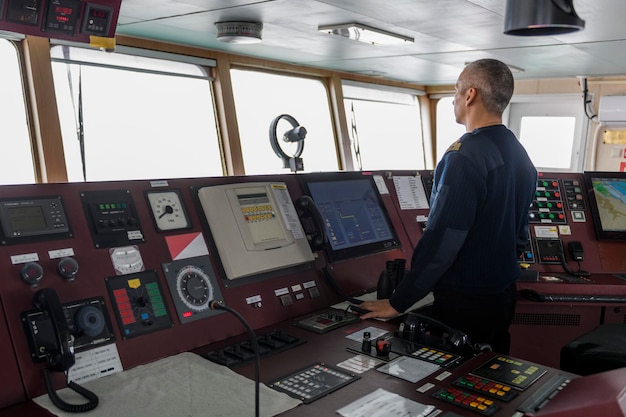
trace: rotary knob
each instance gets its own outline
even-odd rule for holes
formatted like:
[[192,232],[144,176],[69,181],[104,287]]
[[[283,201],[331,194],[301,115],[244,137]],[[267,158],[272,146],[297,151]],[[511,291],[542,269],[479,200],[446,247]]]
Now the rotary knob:
[[28,262],[23,265],[21,272],[21,279],[26,283],[32,286],[37,286],[43,277],[43,268],[39,263],[35,262]]
[[63,257],[59,262],[57,266],[57,270],[60,276],[65,279],[70,281],[74,280],[77,274],[79,267],[78,262],[74,259],[70,257]]

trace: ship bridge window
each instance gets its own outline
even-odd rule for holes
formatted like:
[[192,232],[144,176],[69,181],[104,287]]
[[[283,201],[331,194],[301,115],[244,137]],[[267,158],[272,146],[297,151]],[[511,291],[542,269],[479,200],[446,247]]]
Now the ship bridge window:
[[465,126],[456,122],[454,111],[453,102],[454,97],[446,96],[445,97],[441,97],[437,103],[436,112],[436,162],[439,162],[448,148],[466,132]]
[[542,171],[582,172],[584,163],[584,142],[583,138],[588,128],[588,122],[584,114],[583,97],[579,94],[563,94],[559,95],[542,95],[514,96],[509,106],[508,119],[507,124],[520,140],[537,169]]
[[[328,92],[323,82],[317,79],[235,68],[230,70],[245,173],[249,175],[287,173],[291,172],[289,168],[284,168],[282,159],[275,154],[270,143],[269,132],[272,121],[280,115],[287,114],[293,117],[300,125],[305,127],[307,131],[301,156],[305,172],[318,171],[336,171],[339,167],[335,138],[330,110]],[[294,143],[285,143],[282,139],[284,132],[291,129],[291,124],[281,119],[277,125],[276,133],[282,149],[288,156],[295,155],[298,146]]]
[[[583,136],[587,129],[587,119],[585,118],[581,94],[560,94],[558,95],[521,95],[513,97],[509,106],[503,114],[503,123],[513,131],[523,145],[537,169],[543,171],[579,172],[583,170],[584,158],[584,145]],[[456,123],[452,105],[453,97],[442,97],[437,104],[437,160],[441,159],[449,145],[465,133],[465,126]]]
[[69,181],[103,181],[136,179],[217,176],[224,175],[214,108],[212,81],[205,67],[216,66],[213,60],[119,47],[112,53],[57,44],[51,48],[53,75]]
[[1,67],[0,88],[2,92],[0,100],[0,140],[5,150],[5,154],[0,165],[0,184],[15,184],[34,183],[36,179],[33,161],[33,155],[28,126],[22,79],[17,50],[14,43],[6,39],[0,39],[0,57]]
[[424,94],[422,91],[391,87],[343,80],[342,86],[346,116],[350,138],[350,147],[355,170],[382,170],[386,169],[415,170],[426,168],[425,149],[422,132],[420,110],[418,96]]

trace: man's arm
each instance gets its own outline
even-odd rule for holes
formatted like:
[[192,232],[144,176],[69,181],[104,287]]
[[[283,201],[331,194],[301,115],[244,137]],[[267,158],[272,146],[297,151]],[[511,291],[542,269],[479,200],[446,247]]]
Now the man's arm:
[[439,176],[436,180],[437,188],[429,216],[428,225],[413,254],[411,262],[411,269],[390,299],[390,305],[396,312],[403,312],[420,299],[432,291],[440,277],[447,271],[454,262],[463,245],[476,217],[476,213],[486,195],[485,174],[476,167],[472,160],[457,152],[449,152],[439,164],[443,164]]

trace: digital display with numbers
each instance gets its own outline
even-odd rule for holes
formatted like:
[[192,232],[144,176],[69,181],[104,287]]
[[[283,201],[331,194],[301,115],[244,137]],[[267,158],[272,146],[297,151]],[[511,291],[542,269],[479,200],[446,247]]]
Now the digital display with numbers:
[[25,35],[29,35],[51,39],[66,40],[82,43],[87,43],[94,47],[100,47],[107,50],[113,48],[115,44],[115,31],[122,0],[0,0],[0,31]]
[[91,7],[87,16],[92,18],[99,19],[107,19],[108,17],[108,12],[105,10],[92,7]]
[[81,5],[80,0],[53,0],[48,3],[47,11],[42,28],[43,31],[58,33],[73,36],[76,32],[76,26]]
[[113,10],[112,8],[101,5],[87,3],[85,7],[84,17],[82,23],[81,32],[84,34],[107,37],[110,26]]

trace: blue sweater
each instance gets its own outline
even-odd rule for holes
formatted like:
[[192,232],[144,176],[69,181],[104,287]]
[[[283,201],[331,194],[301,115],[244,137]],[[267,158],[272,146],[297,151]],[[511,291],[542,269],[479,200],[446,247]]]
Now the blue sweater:
[[427,226],[412,255],[410,270],[390,299],[391,305],[398,311],[402,312],[431,291],[467,294],[500,294],[520,276],[518,258],[528,239],[528,211],[536,189],[537,173],[525,150],[512,132],[501,124],[477,129],[464,135],[448,149],[436,169]]

